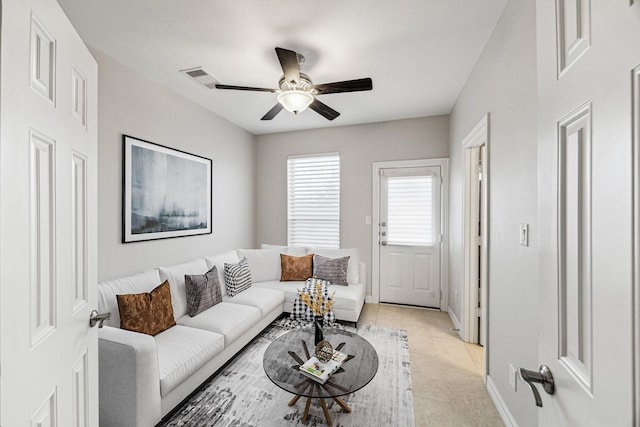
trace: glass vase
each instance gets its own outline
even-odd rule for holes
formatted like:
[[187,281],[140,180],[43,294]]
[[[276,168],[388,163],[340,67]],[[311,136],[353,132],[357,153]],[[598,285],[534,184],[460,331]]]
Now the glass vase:
[[315,316],[314,319],[314,328],[315,330],[314,345],[316,345],[324,339],[322,329],[324,321],[324,316]]

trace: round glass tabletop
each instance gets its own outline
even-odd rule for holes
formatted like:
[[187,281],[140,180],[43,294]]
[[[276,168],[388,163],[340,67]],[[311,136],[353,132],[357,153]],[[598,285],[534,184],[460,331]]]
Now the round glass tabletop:
[[339,370],[332,374],[328,381],[324,385],[307,377],[298,370],[299,366],[309,359],[315,351],[313,329],[295,330],[284,334],[271,343],[264,354],[263,363],[265,373],[271,381],[284,390],[299,396],[314,398],[333,398],[353,393],[366,385],[374,378],[378,368],[378,354],[368,341],[356,334],[332,328],[324,328],[324,339],[330,342],[334,348],[354,357],[344,362]]

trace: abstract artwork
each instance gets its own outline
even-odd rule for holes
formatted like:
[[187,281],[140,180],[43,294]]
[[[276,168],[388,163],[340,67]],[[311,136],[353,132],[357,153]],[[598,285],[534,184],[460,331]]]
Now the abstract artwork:
[[123,134],[123,243],[212,233],[212,160],[156,144]]

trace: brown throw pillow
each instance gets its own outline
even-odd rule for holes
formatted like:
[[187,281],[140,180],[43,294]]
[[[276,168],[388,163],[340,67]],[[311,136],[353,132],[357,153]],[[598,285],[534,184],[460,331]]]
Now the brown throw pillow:
[[313,270],[313,254],[309,254],[304,256],[293,256],[284,254],[280,254],[281,260],[281,277],[280,281],[304,281],[312,276]]
[[154,336],[176,324],[173,313],[169,281],[164,281],[163,283],[148,293],[116,295],[121,322],[121,328]]

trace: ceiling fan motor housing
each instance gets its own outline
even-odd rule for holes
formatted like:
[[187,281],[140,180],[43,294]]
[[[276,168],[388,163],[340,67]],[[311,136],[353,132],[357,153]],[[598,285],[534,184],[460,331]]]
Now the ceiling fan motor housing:
[[295,90],[299,90],[307,92],[314,93],[312,89],[313,84],[309,76],[301,72],[300,74],[299,82],[291,81],[291,82],[286,80],[284,75],[280,78],[279,83],[279,87],[282,91]]

